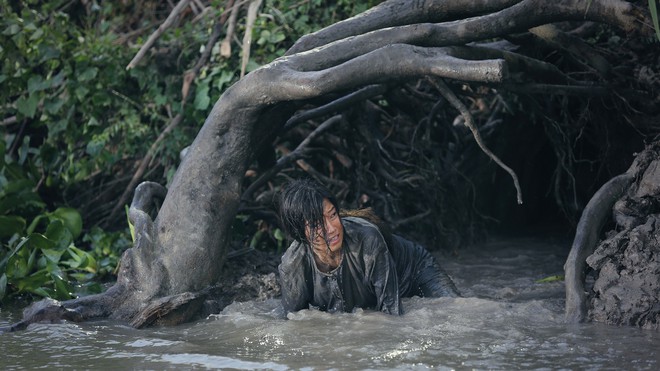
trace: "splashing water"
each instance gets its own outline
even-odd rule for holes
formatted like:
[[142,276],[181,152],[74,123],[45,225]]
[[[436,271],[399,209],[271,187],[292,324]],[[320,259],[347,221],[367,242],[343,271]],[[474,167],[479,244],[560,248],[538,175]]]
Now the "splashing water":
[[[208,368],[223,369],[407,369],[645,369],[654,370],[660,368],[660,333],[627,327],[614,327],[595,323],[568,325],[563,322],[563,282],[537,283],[540,279],[562,273],[562,266],[568,251],[567,244],[533,240],[505,240],[461,251],[460,257],[440,259],[465,297],[461,298],[410,298],[403,301],[405,315],[398,317],[360,309],[356,313],[332,314],[310,310],[285,315],[278,300],[254,301],[232,304],[219,314],[197,322],[176,327],[139,330],[108,321],[73,324],[36,324],[21,332],[0,335],[0,348],[4,350],[0,365],[3,369],[31,369],[41,367],[87,369],[119,368],[156,369]],[[0,314],[0,325],[17,320],[17,314],[3,310]]]

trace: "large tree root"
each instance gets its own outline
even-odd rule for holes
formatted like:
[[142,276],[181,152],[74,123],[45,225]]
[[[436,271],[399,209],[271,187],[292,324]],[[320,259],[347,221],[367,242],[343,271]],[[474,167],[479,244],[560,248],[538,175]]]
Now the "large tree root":
[[587,263],[594,271],[595,281],[588,297],[589,319],[595,321],[616,325],[627,325],[656,330],[660,328],[660,141],[646,147],[629,171],[635,180],[626,193],[614,206],[614,217],[617,226],[616,230],[608,232],[605,239],[598,245],[593,254],[586,258]]
[[134,247],[126,251],[122,257],[118,282],[104,293],[61,302],[51,299],[47,299],[34,303],[23,311],[23,319],[19,322],[6,327],[0,327],[0,333],[22,330],[32,323],[43,322],[58,322],[63,320],[77,322],[94,319],[109,318],[130,322],[132,326],[138,328],[154,324],[163,324],[172,325],[188,321],[197,314],[208,291],[193,293],[188,292],[162,297],[161,293],[153,288],[161,287],[157,284],[164,281],[155,242],[153,223],[149,213],[154,208],[156,201],[164,199],[168,190],[154,182],[143,182],[137,187],[129,212],[129,218],[135,229],[135,240]]
[[612,207],[632,182],[633,178],[631,174],[625,173],[611,179],[596,192],[585,208],[579,221],[570,253],[564,266],[565,272],[566,299],[565,314],[566,320],[570,322],[583,322],[587,316],[586,295],[584,290],[586,259],[594,250],[601,230],[611,213]]
[[[592,255],[597,246],[603,225],[613,217],[617,225],[623,230],[601,244],[600,250],[625,250],[624,246],[629,239],[628,235],[636,233],[635,228],[646,223],[650,225],[647,217],[657,212],[660,193],[660,186],[657,182],[660,178],[660,162],[657,158],[660,154],[660,142],[655,142],[638,155],[626,173],[614,177],[600,188],[586,206],[579,221],[572,247],[564,267],[565,271],[566,299],[565,314],[567,322],[581,322],[587,320],[588,314],[587,295],[585,291],[585,270],[587,262],[595,269],[600,269],[610,258],[607,251],[602,251],[596,256]],[[645,239],[652,240],[657,239],[657,232],[652,232]],[[616,322],[608,319],[602,322]],[[610,251],[611,256],[617,251]],[[633,267],[638,270],[644,267]],[[645,230],[654,230],[649,227]]]

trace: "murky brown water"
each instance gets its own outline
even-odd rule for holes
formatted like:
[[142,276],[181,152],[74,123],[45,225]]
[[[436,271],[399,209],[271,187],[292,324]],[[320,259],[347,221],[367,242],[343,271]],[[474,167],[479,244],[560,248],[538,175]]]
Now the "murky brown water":
[[[431,299],[412,298],[404,301],[405,315],[398,317],[367,311],[348,314],[330,314],[314,311],[300,311],[285,319],[278,301],[234,303],[220,314],[198,322],[171,328],[139,330],[106,321],[77,324],[36,324],[22,332],[0,335],[0,367],[4,369],[54,368],[59,369],[328,369],[591,369],[641,369],[655,370],[660,368],[660,333],[626,327],[620,328],[597,324],[566,325],[563,321],[563,282],[537,283],[539,279],[563,273],[562,266],[570,244],[526,239],[502,241],[463,251],[458,258],[445,259],[444,265],[466,297]],[[0,308],[0,325],[16,320],[16,314]]]

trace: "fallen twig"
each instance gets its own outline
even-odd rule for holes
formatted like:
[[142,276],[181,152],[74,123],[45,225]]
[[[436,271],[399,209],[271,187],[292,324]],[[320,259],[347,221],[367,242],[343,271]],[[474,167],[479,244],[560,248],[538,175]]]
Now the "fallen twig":
[[522,205],[522,194],[516,173],[499,159],[485,144],[482,139],[477,127],[475,126],[473,117],[468,108],[463,103],[442,80],[429,79],[429,80],[443,96],[462,114],[465,120],[465,124],[471,131],[475,140],[484,153],[487,155],[502,168],[509,173],[513,180],[517,195],[517,203]]

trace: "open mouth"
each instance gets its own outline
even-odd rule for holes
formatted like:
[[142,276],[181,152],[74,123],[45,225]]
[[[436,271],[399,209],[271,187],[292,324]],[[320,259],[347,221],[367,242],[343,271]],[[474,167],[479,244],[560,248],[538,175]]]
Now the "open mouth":
[[327,241],[327,242],[330,246],[334,246],[339,243],[339,237],[340,236],[336,235],[332,237],[329,237]]

